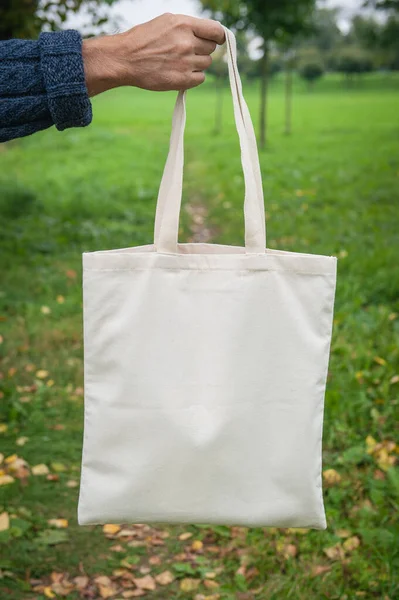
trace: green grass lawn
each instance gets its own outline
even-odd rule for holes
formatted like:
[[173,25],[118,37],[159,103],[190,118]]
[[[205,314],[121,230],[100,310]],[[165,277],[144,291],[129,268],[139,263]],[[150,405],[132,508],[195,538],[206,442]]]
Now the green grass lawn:
[[[1,279],[0,302],[0,459],[0,500],[0,599],[51,598],[130,598],[144,585],[145,597],[211,600],[287,599],[302,600],[371,598],[393,600],[399,597],[399,559],[398,534],[399,477],[396,463],[399,381],[399,78],[381,74],[347,86],[331,75],[309,92],[300,81],[295,84],[292,136],[283,135],[284,97],[281,77],[272,83],[269,104],[269,145],[261,157],[268,225],[268,247],[339,256],[339,267],[334,330],[326,402],[324,436],[324,493],[328,523],[327,531],[228,528],[202,526],[110,529],[105,534],[101,527],[78,528],[76,518],[83,417],[81,252],[151,243],[156,197],[168,146],[174,95],[126,89],[111,92],[94,100],[94,124],[85,130],[47,131],[0,147],[0,249]],[[222,135],[212,136],[215,94],[210,83],[189,93],[184,195],[186,208],[208,213],[206,225],[214,242],[243,244],[243,181],[229,95],[226,88]],[[199,229],[192,224],[189,210],[183,210],[181,240],[190,239]],[[256,124],[258,113],[257,86],[246,86],[246,96]]]

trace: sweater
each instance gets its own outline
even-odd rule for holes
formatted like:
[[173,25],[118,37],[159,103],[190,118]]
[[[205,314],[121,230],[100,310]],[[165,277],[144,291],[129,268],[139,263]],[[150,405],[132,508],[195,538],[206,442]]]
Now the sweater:
[[28,135],[55,125],[58,130],[74,127],[81,127],[90,124],[92,117],[92,110],[86,87],[82,53],[82,39],[78,31],[69,30],[53,33],[42,33],[37,41],[14,39],[0,42],[0,143]]

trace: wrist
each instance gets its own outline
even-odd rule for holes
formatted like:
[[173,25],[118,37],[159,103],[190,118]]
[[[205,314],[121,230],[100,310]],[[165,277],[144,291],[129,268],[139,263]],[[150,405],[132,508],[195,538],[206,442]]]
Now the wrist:
[[104,36],[93,38],[83,40],[82,49],[85,77],[88,93],[90,97],[119,86],[123,84],[123,74],[118,60],[120,52],[120,43],[118,43],[119,34]]

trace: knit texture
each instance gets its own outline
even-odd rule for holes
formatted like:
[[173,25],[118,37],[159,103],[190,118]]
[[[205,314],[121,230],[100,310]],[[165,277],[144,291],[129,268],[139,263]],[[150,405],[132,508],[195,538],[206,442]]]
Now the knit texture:
[[92,119],[92,110],[85,83],[82,53],[82,42],[80,34],[76,31],[64,31],[55,33],[42,33],[37,41],[13,40],[0,42],[0,143],[19,137],[25,136],[54,125],[60,130],[88,125]]

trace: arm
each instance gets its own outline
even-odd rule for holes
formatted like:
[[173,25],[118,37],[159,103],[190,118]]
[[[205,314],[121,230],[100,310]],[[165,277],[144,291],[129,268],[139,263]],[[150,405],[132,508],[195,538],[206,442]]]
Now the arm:
[[64,31],[56,33],[42,33],[37,41],[13,40],[0,42],[0,142],[27,135],[54,125],[60,130],[70,127],[83,126],[90,123],[92,117],[91,106],[87,93],[82,56],[82,39],[77,31]]
[[189,89],[202,83],[205,78],[203,71],[213,62],[210,56],[218,44],[224,43],[224,32],[220,24],[212,20],[200,19],[179,15],[165,14],[124,33],[83,40],[77,31],[68,31],[53,33],[42,33],[37,42],[32,41],[12,40],[0,43],[0,142],[30,134],[55,124],[58,130],[88,125],[93,117],[89,97],[119,86],[134,86],[155,91]]

